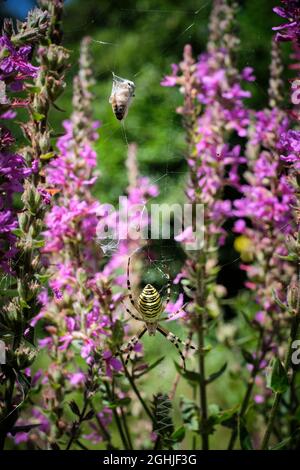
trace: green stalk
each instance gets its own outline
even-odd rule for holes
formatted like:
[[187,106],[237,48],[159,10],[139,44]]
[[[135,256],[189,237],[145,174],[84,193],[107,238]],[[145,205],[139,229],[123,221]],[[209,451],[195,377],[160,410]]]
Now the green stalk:
[[83,421],[87,408],[89,400],[85,397],[84,405],[82,411],[80,415],[77,423],[74,423],[74,424],[71,431],[71,435],[66,447],[66,450],[70,450],[71,447],[74,441],[77,437],[78,431]]
[[196,304],[200,307],[202,311],[198,313],[198,334],[199,356],[199,370],[200,378],[199,391],[199,395],[201,414],[201,425],[200,431],[202,442],[202,450],[209,450],[209,435],[207,431],[208,410],[207,407],[207,397],[205,365],[205,355],[204,350],[205,342],[204,338],[205,328],[205,321],[203,308],[205,301],[204,303],[203,275],[202,268],[199,268],[197,275],[197,283]]
[[[117,426],[120,437],[124,447],[124,450],[129,450],[129,448],[130,448],[128,443],[124,432],[122,426],[120,419],[117,412],[116,408],[114,408],[112,409],[114,418]],[[109,385],[106,383],[105,382],[105,386],[107,394],[110,400],[114,401],[114,392],[110,390]]]
[[203,314],[199,314],[199,327],[198,336],[200,353],[199,356],[199,362],[200,384],[200,397],[201,419],[202,417],[201,424],[201,428],[202,446],[202,450],[209,450],[209,437],[206,429],[208,416],[207,403],[207,395],[205,375],[205,359],[203,351],[204,345],[204,329]]
[[[269,442],[273,429],[276,416],[280,403],[283,393],[281,392],[276,392],[275,394],[273,403],[268,423],[266,428],[261,447],[262,450],[267,450],[268,448]],[[292,346],[297,337],[298,332],[300,323],[300,311],[298,306],[298,311],[296,316],[294,317],[292,322],[290,336],[289,345],[284,365],[286,371],[289,369],[293,350]]]
[[[249,402],[251,398],[254,385],[256,377],[259,371],[259,364],[263,358],[264,354],[255,363],[252,370],[248,383],[246,390],[241,406],[240,411],[238,416],[239,420],[243,417],[246,412],[248,408]],[[228,450],[233,450],[238,434],[238,424],[237,422],[234,428],[233,428],[230,440],[228,446]],[[256,349],[256,357],[258,357],[263,340],[263,330],[261,330],[260,338],[259,338]]]
[[132,388],[140,402],[146,413],[148,415],[152,422],[155,422],[154,416],[152,414],[150,410],[146,404],[139,391],[132,376],[130,375],[122,357],[121,355],[121,359],[125,373],[126,376]]
[[133,450],[133,447],[130,433],[127,422],[127,418],[125,413],[123,407],[120,407],[122,419],[123,425],[125,432],[127,440],[129,447],[130,450]]

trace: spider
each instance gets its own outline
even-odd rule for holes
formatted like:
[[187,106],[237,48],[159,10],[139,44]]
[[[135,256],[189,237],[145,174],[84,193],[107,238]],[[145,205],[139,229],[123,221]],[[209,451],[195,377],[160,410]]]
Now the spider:
[[128,363],[131,352],[135,346],[145,333],[148,331],[150,336],[154,336],[157,330],[160,333],[176,347],[182,359],[184,368],[185,370],[185,358],[178,345],[181,344],[187,348],[197,349],[197,347],[189,343],[183,341],[171,332],[161,326],[159,322],[163,320],[169,319],[177,315],[183,308],[182,307],[170,317],[161,317],[166,308],[170,300],[171,294],[171,286],[169,274],[166,274],[168,279],[167,288],[167,298],[164,306],[160,294],[151,284],[147,284],[143,289],[136,303],[132,295],[132,291],[130,281],[130,263],[131,257],[128,258],[127,273],[127,286],[129,295],[129,299],[132,305],[138,313],[138,316],[124,306],[128,314],[134,319],[144,323],[143,327],[131,339],[127,344],[120,349],[122,353],[127,353],[125,361],[125,365]]

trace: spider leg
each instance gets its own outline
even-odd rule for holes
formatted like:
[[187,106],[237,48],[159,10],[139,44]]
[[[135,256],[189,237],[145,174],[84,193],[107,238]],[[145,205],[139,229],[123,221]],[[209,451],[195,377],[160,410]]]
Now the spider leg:
[[180,349],[178,343],[181,342],[178,337],[177,337],[170,332],[166,330],[159,326],[158,325],[157,329],[160,333],[176,347],[179,354],[182,360],[184,370],[186,370],[185,358]]
[[157,329],[162,335],[166,337],[166,339],[170,341],[177,349],[182,359],[184,369],[186,369],[185,358],[181,351],[179,347],[179,343],[186,347],[186,349],[190,348],[196,350],[198,348],[192,344],[190,344],[190,341],[186,342],[183,341],[178,337],[171,332],[159,325],[158,324]]
[[170,316],[162,317],[161,316],[160,321],[163,320],[172,320],[174,316],[175,317],[179,312],[180,314],[180,311],[184,311],[184,309],[188,303],[187,301],[183,306],[179,308],[176,312],[169,315]]
[[[160,325],[159,324],[157,329],[163,330],[160,332],[163,332],[164,335],[169,335],[169,339],[171,338],[175,338],[177,342],[187,347],[187,345],[190,349],[197,350],[198,350],[197,346],[193,345],[195,344],[190,344],[190,341],[187,342],[183,341],[178,337],[171,332]],[[171,340],[172,342],[172,339]]]
[[129,299],[131,303],[136,310],[138,310],[132,295],[132,292],[130,280],[130,265],[131,257],[128,258],[127,271],[127,287],[128,291]]
[[168,273],[166,273],[167,279],[167,296],[165,306],[164,308],[165,310],[170,300],[171,296],[171,284],[170,277]]
[[128,353],[125,360],[125,364],[126,366],[128,362],[130,357],[131,352],[134,348],[135,346],[138,342],[141,337],[146,333],[148,327],[144,326],[137,332],[137,334],[133,336],[129,342],[128,341],[127,345],[121,348],[121,352],[128,352]]
[[134,319],[140,321],[144,321],[144,320],[130,311],[122,301],[122,304],[127,313]]

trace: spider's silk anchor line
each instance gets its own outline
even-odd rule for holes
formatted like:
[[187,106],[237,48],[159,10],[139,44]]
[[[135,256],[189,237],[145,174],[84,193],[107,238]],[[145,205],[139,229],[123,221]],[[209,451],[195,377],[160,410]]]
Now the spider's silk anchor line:
[[127,146],[128,147],[129,147],[129,143],[128,142],[126,130],[125,125],[125,121],[123,121],[121,122],[124,138],[125,138],[125,142]]
[[109,42],[98,40],[96,40],[92,39],[93,42],[104,45],[112,45],[116,46],[118,44]]

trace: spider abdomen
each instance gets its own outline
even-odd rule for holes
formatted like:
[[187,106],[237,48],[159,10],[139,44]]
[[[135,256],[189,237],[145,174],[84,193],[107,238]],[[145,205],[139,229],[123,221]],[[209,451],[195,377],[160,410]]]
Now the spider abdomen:
[[153,322],[157,321],[162,311],[162,300],[160,295],[156,289],[151,285],[147,284],[140,295],[138,299],[138,304],[139,310],[143,318],[148,322]]

